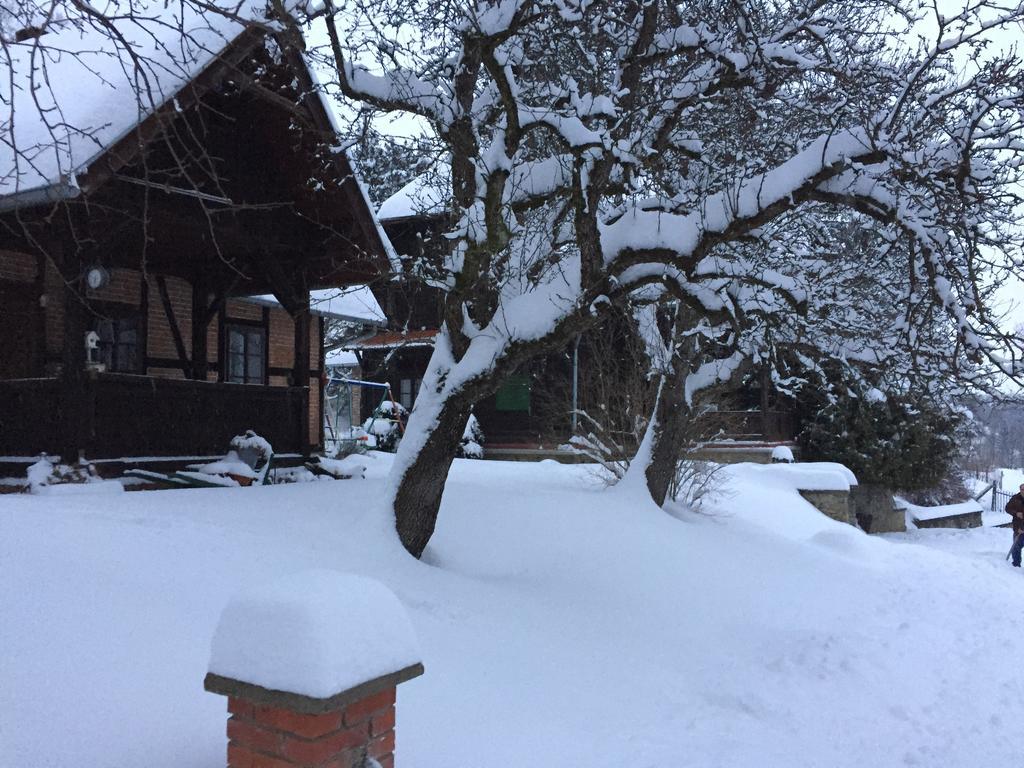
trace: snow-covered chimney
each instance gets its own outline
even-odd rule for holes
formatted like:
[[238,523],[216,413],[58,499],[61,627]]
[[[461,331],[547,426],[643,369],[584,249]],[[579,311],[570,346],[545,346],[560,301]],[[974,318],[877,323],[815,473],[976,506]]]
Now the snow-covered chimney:
[[323,570],[296,574],[236,595],[223,611],[213,641],[209,670],[204,683],[205,689],[228,697],[228,768],[288,767],[385,768],[394,767],[396,686],[424,673],[411,623],[396,596],[382,584],[367,578]]

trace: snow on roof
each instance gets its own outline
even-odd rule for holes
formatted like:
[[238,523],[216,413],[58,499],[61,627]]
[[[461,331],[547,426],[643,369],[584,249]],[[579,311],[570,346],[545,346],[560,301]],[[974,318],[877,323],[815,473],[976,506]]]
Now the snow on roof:
[[42,37],[4,46],[10,69],[0,81],[0,195],[42,199],[72,195],[78,190],[75,175],[84,171],[104,152],[193,79],[244,30],[243,24],[216,13],[200,14],[194,5],[153,3],[134,6],[131,18],[121,17],[111,22],[129,43],[139,65],[134,69],[122,44],[90,24],[52,24]]
[[328,367],[355,367],[359,364],[358,359],[355,353],[349,350],[335,350],[325,355],[325,365]]
[[315,290],[310,293],[311,309],[325,315],[346,319],[357,320],[377,325],[386,325],[386,318],[376,298],[368,286],[363,285],[342,289],[333,289]]
[[[365,285],[343,288],[322,289],[310,291],[310,308],[315,314],[374,325],[386,325],[386,318],[380,306],[369,287]],[[270,294],[246,297],[246,301],[271,306],[281,306],[274,296]]]
[[914,520],[926,521],[967,514],[979,513],[985,510],[978,501],[970,500],[965,502],[933,507],[923,507],[904,502],[905,507]]
[[435,174],[423,174],[415,178],[382,203],[377,212],[378,220],[385,221],[413,217],[442,214],[446,209],[446,195]]
[[390,349],[408,347],[432,347],[438,332],[435,328],[415,331],[386,331],[367,338],[361,339],[351,343],[350,349]]

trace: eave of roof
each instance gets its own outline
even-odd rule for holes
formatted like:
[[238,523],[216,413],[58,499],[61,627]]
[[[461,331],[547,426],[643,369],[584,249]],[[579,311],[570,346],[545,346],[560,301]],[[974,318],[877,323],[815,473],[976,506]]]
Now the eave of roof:
[[360,351],[365,350],[406,348],[417,347],[432,347],[439,331],[435,329],[423,329],[412,331],[388,331],[355,341],[345,348]]

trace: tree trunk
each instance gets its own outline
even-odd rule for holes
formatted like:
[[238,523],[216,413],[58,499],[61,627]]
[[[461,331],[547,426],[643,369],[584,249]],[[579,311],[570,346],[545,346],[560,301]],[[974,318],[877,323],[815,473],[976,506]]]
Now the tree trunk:
[[684,391],[688,366],[682,361],[676,360],[671,374],[664,383],[655,407],[653,442],[650,449],[650,459],[645,471],[646,484],[652,498],[659,507],[664,504],[676,475],[678,464],[687,445],[687,435],[692,410],[686,404]]
[[421,556],[434,531],[448,472],[455,457],[473,404],[472,399],[463,393],[457,393],[447,398],[442,404],[436,420],[436,425],[427,435],[425,440],[406,465],[397,487],[393,501],[397,532],[404,547],[417,559]]

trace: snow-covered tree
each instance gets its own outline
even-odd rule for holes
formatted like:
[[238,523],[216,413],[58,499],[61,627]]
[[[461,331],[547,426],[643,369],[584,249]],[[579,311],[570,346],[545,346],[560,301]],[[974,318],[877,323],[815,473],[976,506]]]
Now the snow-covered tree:
[[[1014,229],[1021,147],[1021,67],[1016,55],[985,52],[988,32],[1020,23],[1024,8],[980,0],[950,14],[911,0],[749,0],[693,2],[569,0],[480,0],[476,2],[327,0],[321,15],[330,42],[321,53],[346,96],[376,111],[409,113],[429,125],[450,158],[450,249],[440,282],[447,292],[444,326],[393,471],[394,505],[401,540],[413,554],[421,554],[433,530],[447,472],[470,407],[527,358],[566,341],[595,320],[605,306],[655,283],[694,309],[729,354],[692,362],[680,372],[684,397],[721,379],[751,352],[738,342],[753,336],[735,323],[760,305],[765,317],[816,300],[799,289],[815,255],[796,242],[808,229],[772,226],[779,221],[816,219],[848,208],[872,219],[883,243],[906,242],[908,258],[898,284],[908,307],[904,338],[914,334],[915,311],[938,306],[955,329],[935,354],[963,352],[1012,376],[1021,374],[1021,356],[982,302],[985,287],[1020,260],[1020,233]],[[746,258],[748,241],[781,257],[782,270]]]

